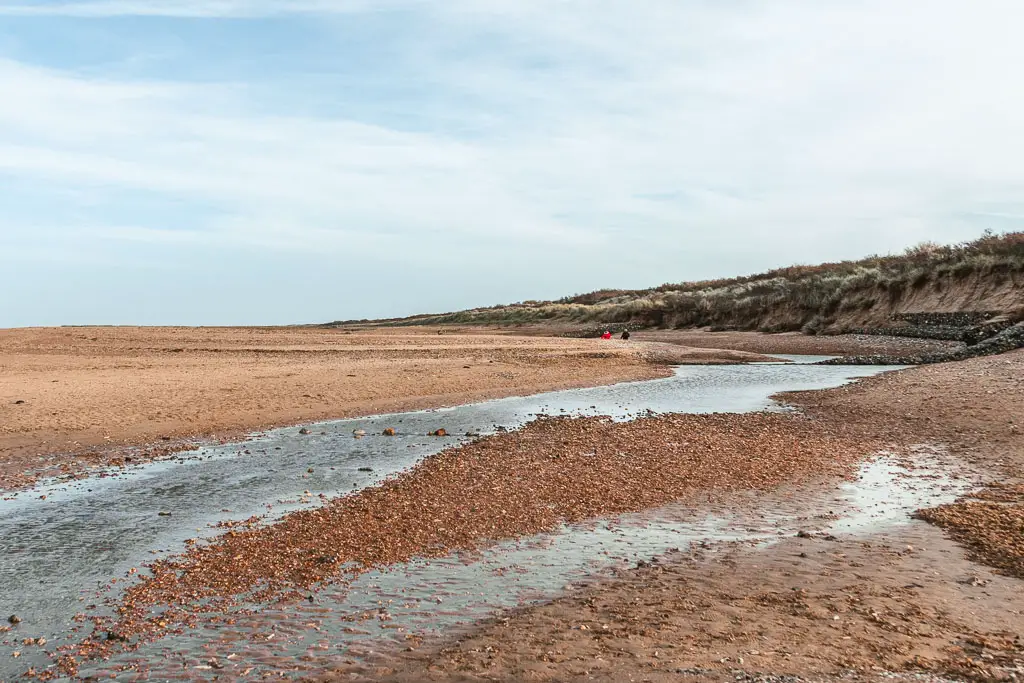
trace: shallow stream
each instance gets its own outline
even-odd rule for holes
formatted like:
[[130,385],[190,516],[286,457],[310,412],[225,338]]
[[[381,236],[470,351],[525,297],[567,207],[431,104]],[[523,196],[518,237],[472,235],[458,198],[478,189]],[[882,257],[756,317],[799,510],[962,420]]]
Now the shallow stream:
[[[394,414],[313,424],[304,436],[297,427],[271,431],[237,444],[209,447],[183,457],[69,483],[50,483],[0,502],[0,610],[24,619],[0,647],[0,679],[9,680],[30,666],[45,667],[51,662],[38,648],[21,646],[22,638],[46,637],[48,650],[68,636],[72,617],[98,601],[97,589],[130,569],[164,554],[181,552],[185,539],[217,534],[209,525],[263,514],[272,519],[292,509],[319,504],[317,495],[336,496],[362,488],[409,467],[422,458],[471,437],[430,437],[425,434],[443,427],[449,434],[484,433],[517,428],[539,415],[607,415],[623,420],[652,412],[742,412],[780,408],[768,397],[782,391],[829,388],[892,368],[877,366],[821,366],[805,364],[821,357],[787,357],[798,363],[721,366],[681,366],[669,378],[498,400],[447,409]],[[210,647],[222,658],[233,652],[232,671],[278,669],[281,656],[351,655],[389,636],[400,638],[413,631],[442,628],[464,619],[475,619],[524,600],[548,598],[572,581],[626,559],[649,556],[702,539],[761,539],[766,528],[753,528],[726,515],[667,509],[581,526],[497,547],[473,559],[455,558],[400,566],[389,572],[364,574],[347,593],[322,592],[316,603],[282,612],[267,611],[249,628],[199,630],[189,638],[166,639],[130,656],[157,664],[177,650],[173,676],[210,677],[227,673],[208,664]],[[849,494],[855,499],[869,490],[882,493],[877,502],[905,516],[903,503],[956,497],[957,486],[935,476],[907,501],[891,493],[901,490],[894,464],[879,460],[862,473],[867,484]],[[282,634],[273,647],[253,640],[254,629],[266,630],[270,624]],[[847,501],[849,523],[861,503]],[[379,436],[388,426],[398,431],[395,437]],[[173,677],[164,667],[157,680]],[[364,438],[353,438],[356,429],[367,431]]]

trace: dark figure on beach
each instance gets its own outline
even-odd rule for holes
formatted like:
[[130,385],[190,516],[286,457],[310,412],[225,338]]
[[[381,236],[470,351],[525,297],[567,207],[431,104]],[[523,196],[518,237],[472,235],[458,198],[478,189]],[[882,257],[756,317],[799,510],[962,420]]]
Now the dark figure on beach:
[[621,339],[623,340],[627,340],[630,338],[630,334],[628,330],[624,330],[621,335]]

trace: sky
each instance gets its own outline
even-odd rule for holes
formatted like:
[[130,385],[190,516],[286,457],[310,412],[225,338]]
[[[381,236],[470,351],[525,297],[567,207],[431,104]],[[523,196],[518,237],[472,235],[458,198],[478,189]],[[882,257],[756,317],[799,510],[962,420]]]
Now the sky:
[[66,324],[281,324],[397,316],[568,295],[606,287],[632,288],[757,272],[773,267],[896,252],[921,241],[958,242],[992,231],[1024,230],[1024,42],[1018,38],[1024,10],[1019,0],[295,0],[0,0],[0,327]]

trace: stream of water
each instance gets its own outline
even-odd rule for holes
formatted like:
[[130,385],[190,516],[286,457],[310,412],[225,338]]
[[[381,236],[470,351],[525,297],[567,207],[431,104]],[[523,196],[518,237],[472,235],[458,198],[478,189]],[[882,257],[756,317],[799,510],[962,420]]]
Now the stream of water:
[[[780,408],[768,397],[782,391],[829,388],[892,368],[877,366],[819,366],[806,364],[820,357],[787,357],[797,363],[723,366],[681,366],[670,378],[504,399],[440,410],[410,412],[308,425],[310,434],[300,434],[298,427],[274,430],[240,443],[206,448],[186,456],[77,481],[48,483],[0,503],[0,610],[23,619],[0,649],[0,679],[10,679],[31,666],[44,667],[51,662],[36,648],[21,648],[20,639],[46,637],[51,648],[68,634],[72,617],[96,601],[97,589],[129,569],[168,553],[181,552],[185,539],[216,534],[210,524],[265,514],[271,519],[293,509],[316,504],[319,493],[333,498],[372,484],[470,436],[430,437],[426,434],[442,427],[450,434],[485,434],[500,429],[515,429],[539,415],[609,415],[623,421],[648,412],[742,412]],[[325,593],[318,604],[286,613],[265,613],[283,629],[295,619],[322,624],[310,633],[330,633],[330,647],[372,647],[374,640],[423,625],[439,628],[463,618],[475,618],[529,598],[549,596],[569,581],[633,554],[647,556],[703,538],[752,538],[758,534],[737,529],[735,520],[704,514],[694,517],[663,509],[500,546],[467,563],[458,558],[401,566],[390,572],[365,574],[345,595]],[[186,670],[200,676],[209,642],[234,641],[241,660],[259,663],[261,655],[247,649],[252,640],[239,634],[198,632],[188,638],[154,644],[133,655],[162,660],[174,652],[184,653]],[[380,606],[409,616],[399,627],[390,618],[344,638],[341,626],[351,617],[332,621],[325,614],[379,613]],[[292,645],[265,656],[307,653],[306,625]],[[881,476],[871,490],[895,491],[894,477]],[[387,427],[396,429],[395,437],[378,436]],[[365,438],[353,438],[353,430],[366,430]],[[12,650],[24,650],[19,659],[9,657]]]

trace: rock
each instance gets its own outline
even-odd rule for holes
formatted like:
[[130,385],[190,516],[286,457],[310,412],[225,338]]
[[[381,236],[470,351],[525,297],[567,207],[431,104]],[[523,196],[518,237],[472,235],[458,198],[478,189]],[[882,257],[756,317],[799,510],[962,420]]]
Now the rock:
[[442,437],[447,436],[447,432],[445,429],[441,428],[430,433],[431,436],[440,437]]
[[12,403],[14,403],[14,405],[22,405],[26,403],[24,400],[16,400]]
[[306,435],[310,434],[310,430],[309,429],[304,427],[299,430],[299,434]]
[[804,530],[799,530],[796,535],[797,537],[802,538],[811,538],[812,536],[810,533]]
[[170,516],[173,514],[170,512],[164,511],[160,511],[159,513],[158,511],[158,516]]
[[908,356],[879,355],[857,356],[850,356],[821,361],[818,365],[918,365],[952,361],[997,354],[1024,347],[1024,323],[1019,323],[1008,327],[1000,325],[986,329],[982,332],[973,331],[962,340],[969,345],[945,351]]
[[16,625],[22,622],[22,620],[17,614],[13,614],[8,618],[8,622],[13,625]]
[[396,432],[394,428],[387,428],[383,430],[382,434],[385,436],[395,436]]
[[361,429],[357,429],[353,430],[353,432],[354,437],[359,438],[360,438],[366,435],[366,431]]
[[357,469],[359,470],[357,471],[366,472],[373,472],[373,469],[370,467],[361,467]]
[[970,586],[983,586],[988,585],[989,581],[974,575],[972,575],[957,580],[957,583]]

